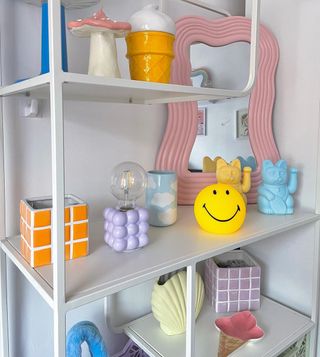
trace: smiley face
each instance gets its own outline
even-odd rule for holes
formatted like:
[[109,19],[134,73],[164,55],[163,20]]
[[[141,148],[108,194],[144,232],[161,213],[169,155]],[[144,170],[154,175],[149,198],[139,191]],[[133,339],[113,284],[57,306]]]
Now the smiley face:
[[194,205],[194,213],[197,221],[201,228],[211,233],[224,234],[231,233],[236,231],[243,225],[246,215],[246,205],[242,196],[236,189],[229,185],[223,184],[214,184],[209,186],[208,186],[201,191],[196,198]]

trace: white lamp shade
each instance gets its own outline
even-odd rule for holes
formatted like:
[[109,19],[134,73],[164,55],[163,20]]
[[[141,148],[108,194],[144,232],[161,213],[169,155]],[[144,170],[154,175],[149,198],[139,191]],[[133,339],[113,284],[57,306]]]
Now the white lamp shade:
[[[97,4],[101,1],[99,0],[61,0],[62,5],[64,5],[66,9],[67,8],[72,9],[89,7]],[[40,6],[42,5],[43,0],[23,0],[24,2],[35,5]]]

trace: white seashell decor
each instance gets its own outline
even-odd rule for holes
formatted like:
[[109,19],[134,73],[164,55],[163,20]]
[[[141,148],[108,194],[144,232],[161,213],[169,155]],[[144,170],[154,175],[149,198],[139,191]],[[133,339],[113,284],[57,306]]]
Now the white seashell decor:
[[[185,271],[181,271],[173,276],[163,285],[155,284],[152,294],[152,311],[155,318],[160,322],[160,326],[164,333],[168,335],[177,335],[186,332],[186,299],[187,275]],[[197,318],[203,305],[204,297],[204,284],[200,274],[196,273],[196,318]]]

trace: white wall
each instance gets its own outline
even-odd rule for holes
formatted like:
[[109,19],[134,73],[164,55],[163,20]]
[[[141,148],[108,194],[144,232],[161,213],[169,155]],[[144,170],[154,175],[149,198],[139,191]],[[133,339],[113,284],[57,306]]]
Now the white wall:
[[[318,40],[320,33],[320,28],[316,14],[320,12],[320,3],[316,0],[299,0],[295,1],[285,0],[262,1],[261,21],[271,29],[277,38],[280,46],[280,60],[277,74],[276,99],[274,111],[274,130],[277,144],[282,158],[299,169],[299,188],[295,197],[296,205],[315,208],[316,190],[317,158],[318,149],[317,144],[319,124],[320,72],[320,44]],[[265,292],[274,298],[288,305],[295,306],[298,310],[311,314],[311,297],[312,269],[314,249],[314,225],[297,230],[275,237],[271,240],[253,245],[249,250],[259,258],[262,264],[266,269],[266,278],[263,283]],[[250,2],[248,1],[246,10],[250,11]]]
[[[302,206],[314,207],[316,151],[319,113],[319,28],[315,14],[319,13],[320,5],[316,0],[276,1],[276,0],[263,1],[262,20],[269,25],[278,38],[281,50],[281,57],[277,80],[277,97],[274,128],[277,141],[282,156],[302,169],[300,188],[296,197]],[[151,169],[166,124],[166,109],[160,106],[148,107],[97,103],[67,102],[65,108],[66,164],[66,191],[74,193],[87,200],[91,208],[90,220],[100,219],[102,207],[115,203],[108,190],[108,177],[113,166],[123,160],[137,160],[147,169]],[[19,116],[17,99],[6,99],[4,105],[7,161],[6,165],[7,205],[8,213],[7,220],[8,234],[18,233],[18,203],[20,198],[46,194],[50,194],[50,120],[48,116],[48,105],[44,103],[42,120],[23,119]],[[310,302],[307,295],[310,282],[313,242],[313,227],[289,233],[282,237],[276,237],[269,242],[255,245],[251,248],[266,268],[265,291],[288,304],[293,304],[303,311],[310,312]],[[52,312],[16,269],[9,265],[10,343],[13,357],[52,357]],[[9,9],[9,16],[1,14],[1,23],[11,29],[2,34],[2,55],[5,72],[5,83],[10,82],[14,79],[36,74],[39,70],[39,11],[16,0],[5,0],[0,4]],[[68,327],[78,320],[87,319],[94,321],[104,334],[111,353],[115,352],[119,344],[105,327],[102,300],[72,312],[68,318]],[[85,72],[87,64],[88,41],[69,37],[70,71]],[[129,15],[148,1],[126,1],[126,6],[119,7],[120,0],[109,0],[106,9],[111,17],[126,20]],[[126,62],[123,56],[124,48],[120,45],[121,70],[127,77]],[[281,253],[285,251],[291,262],[302,262],[303,270],[296,269],[294,264],[288,264]],[[75,18],[89,11],[68,13],[68,18]],[[175,18],[189,11],[185,10],[173,13]],[[239,2],[229,0],[229,6],[238,6]],[[291,280],[286,279],[288,268],[292,273]],[[302,289],[296,290],[297,282],[302,285]],[[169,8],[177,7],[170,1]],[[283,288],[285,278],[286,289]]]

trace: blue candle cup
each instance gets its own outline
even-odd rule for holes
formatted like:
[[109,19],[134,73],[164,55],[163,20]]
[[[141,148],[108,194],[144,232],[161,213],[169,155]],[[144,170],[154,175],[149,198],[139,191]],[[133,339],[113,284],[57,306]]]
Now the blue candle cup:
[[149,212],[149,223],[150,225],[162,227],[171,225],[175,223],[177,219],[177,177],[175,172],[171,171],[160,171],[154,170],[147,173],[148,183],[146,190],[146,207]]

